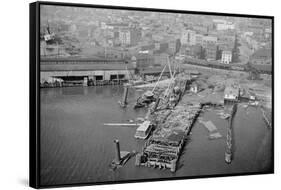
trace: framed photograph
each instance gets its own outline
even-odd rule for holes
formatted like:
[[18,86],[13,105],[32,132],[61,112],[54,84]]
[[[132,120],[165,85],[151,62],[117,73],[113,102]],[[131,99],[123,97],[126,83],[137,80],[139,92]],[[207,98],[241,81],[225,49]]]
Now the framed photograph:
[[30,186],[36,188],[153,181],[241,175],[268,174],[274,173],[274,16],[249,15],[178,10],[171,10],[49,2],[35,2],[30,4]]

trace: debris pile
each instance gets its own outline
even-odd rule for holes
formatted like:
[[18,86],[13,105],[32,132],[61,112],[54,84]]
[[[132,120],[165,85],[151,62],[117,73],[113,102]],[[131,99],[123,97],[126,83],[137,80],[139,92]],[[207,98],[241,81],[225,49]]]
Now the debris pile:
[[163,117],[157,117],[158,127],[153,133],[153,134],[146,142],[142,152],[136,156],[136,165],[139,166],[156,167],[165,169],[169,169],[173,172],[175,172],[177,163],[179,157],[187,136],[189,133],[194,122],[199,114],[201,110],[201,104],[199,104],[188,106],[183,104],[178,106],[173,110],[167,110],[156,113]]

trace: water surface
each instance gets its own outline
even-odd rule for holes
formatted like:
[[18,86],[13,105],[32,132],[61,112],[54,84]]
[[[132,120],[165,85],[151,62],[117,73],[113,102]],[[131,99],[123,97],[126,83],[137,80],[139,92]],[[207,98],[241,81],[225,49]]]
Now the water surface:
[[133,90],[129,90],[129,106],[122,110],[117,102],[122,98],[123,88],[119,86],[105,86],[103,87],[77,87],[41,89],[41,181],[42,185],[52,185],[95,182],[130,180],[156,178],[166,178],[177,176],[189,176],[257,172],[266,172],[270,170],[272,165],[271,160],[272,153],[271,148],[271,129],[268,129],[262,119],[260,111],[255,108],[251,108],[245,109],[240,105],[234,120],[234,161],[230,164],[226,164],[224,160],[224,154],[226,143],[226,128],[227,122],[219,118],[214,110],[208,111],[201,115],[203,120],[211,120],[216,126],[224,138],[213,140],[208,140],[208,132],[201,123],[196,122],[193,129],[178,165],[178,169],[176,173],[172,173],[168,170],[161,170],[134,166],[135,159],[130,159],[125,166],[113,172],[109,168],[109,164],[114,158],[114,148],[113,139],[120,139],[121,150],[132,151],[132,150],[141,151],[144,142],[133,137],[135,132],[136,127],[122,127],[104,126],[103,123],[128,123],[128,119],[134,119],[137,117],[144,117],[146,110],[133,110],[132,105],[141,92],[137,92]]

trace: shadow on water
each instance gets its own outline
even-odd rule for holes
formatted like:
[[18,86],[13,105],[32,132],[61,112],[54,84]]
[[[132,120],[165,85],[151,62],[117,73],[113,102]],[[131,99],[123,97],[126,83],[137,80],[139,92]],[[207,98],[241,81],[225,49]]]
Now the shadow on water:
[[[192,140],[190,135],[192,134],[190,134],[185,138],[185,142],[183,146],[182,150],[180,154],[182,155],[186,155],[185,154],[187,150],[188,145],[190,144]],[[182,156],[181,156],[179,160],[178,159],[177,170],[179,170],[184,167],[184,160]]]
[[177,163],[177,170],[181,170],[179,169],[183,168],[184,165],[182,161],[179,161],[178,165]]

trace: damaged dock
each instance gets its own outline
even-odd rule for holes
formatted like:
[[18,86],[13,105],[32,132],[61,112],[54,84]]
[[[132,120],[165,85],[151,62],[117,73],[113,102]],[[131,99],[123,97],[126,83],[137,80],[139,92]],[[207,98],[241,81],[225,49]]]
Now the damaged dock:
[[158,118],[158,126],[151,137],[147,140],[143,148],[143,151],[136,156],[135,166],[143,166],[156,168],[163,169],[169,169],[173,172],[175,172],[177,167],[177,163],[179,159],[187,137],[193,125],[201,111],[202,105],[198,103],[193,105],[186,105],[181,102],[174,109],[168,110],[162,110],[156,113],[156,118]]

